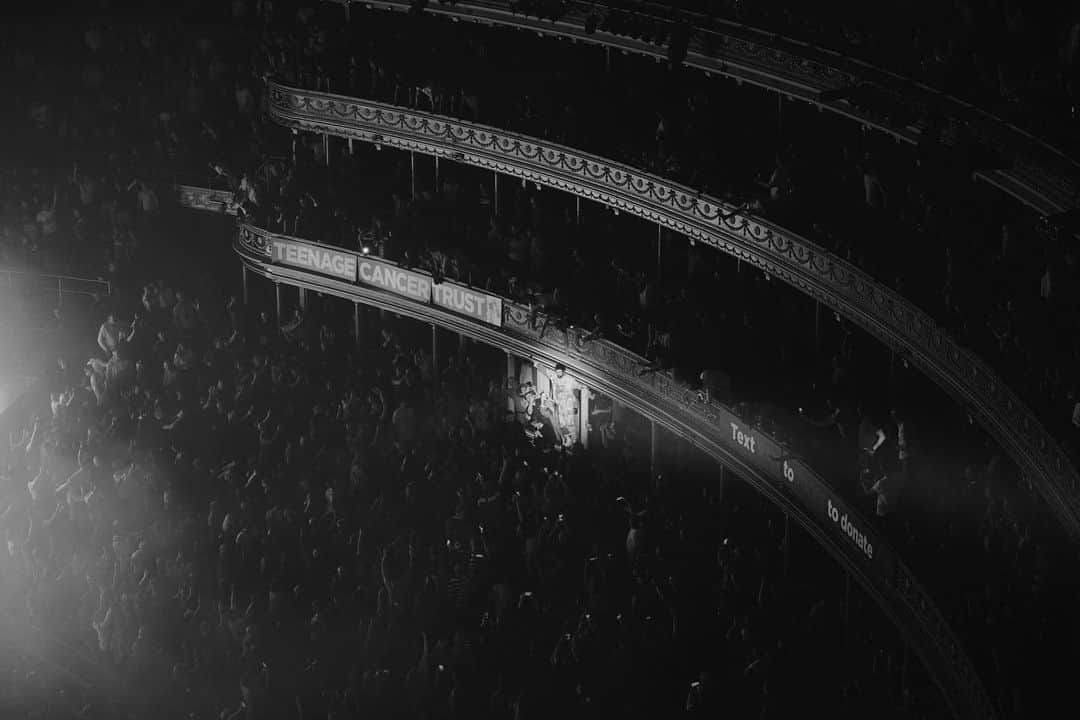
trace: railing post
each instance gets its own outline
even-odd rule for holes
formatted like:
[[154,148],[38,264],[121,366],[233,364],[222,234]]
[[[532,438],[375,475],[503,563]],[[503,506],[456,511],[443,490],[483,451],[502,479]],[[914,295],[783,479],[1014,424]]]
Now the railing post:
[[276,320],[279,326],[281,322],[281,312],[282,308],[281,291],[280,283],[275,281],[275,302]]
[[901,691],[903,696],[907,697],[907,691],[909,683],[909,644],[905,641],[903,644],[902,659],[900,674]]
[[650,420],[650,472],[654,479],[657,472],[657,455],[658,433],[658,427],[655,420]]
[[494,181],[493,202],[494,213],[497,217],[499,213],[499,191],[498,172],[493,170]]
[[299,305],[302,310],[306,310],[307,306],[307,290],[303,287],[298,287],[298,295]]
[[248,271],[246,264],[241,264],[242,272],[242,298],[244,305],[248,305],[249,301]]
[[356,343],[360,343],[361,333],[361,319],[360,302],[354,302],[354,312],[353,316],[354,324],[354,339]]
[[506,362],[507,411],[510,413],[516,413],[516,408],[515,401],[511,393],[517,390],[516,383],[517,374],[515,357],[508,351],[506,354]]
[[844,642],[845,648],[850,647],[850,613],[851,587],[851,574],[844,568],[844,595],[843,599],[844,615]]
[[412,199],[415,201],[416,197],[415,166],[415,152],[410,150],[410,182]]
[[575,195],[575,223],[580,226],[581,218],[581,199],[580,195]]
[[659,283],[662,277],[662,232],[663,230],[661,225],[657,224],[656,255],[657,271],[656,276]]
[[438,336],[438,327],[433,323],[431,327],[432,367],[432,379],[436,386],[438,385],[439,369]]
[[785,511],[784,516],[783,556],[783,574],[786,580],[789,574],[790,558],[790,516]]
[[583,385],[580,388],[579,419],[579,441],[583,448],[588,448],[589,434],[590,398],[590,392],[588,388]]
[[814,331],[815,335],[815,351],[820,352],[821,345],[820,324],[821,305],[820,300],[815,299]]
[[323,133],[324,147],[325,163],[328,168],[330,165],[330,159],[329,134]]
[[435,188],[437,194],[440,189],[440,160],[438,155],[434,155],[434,170]]

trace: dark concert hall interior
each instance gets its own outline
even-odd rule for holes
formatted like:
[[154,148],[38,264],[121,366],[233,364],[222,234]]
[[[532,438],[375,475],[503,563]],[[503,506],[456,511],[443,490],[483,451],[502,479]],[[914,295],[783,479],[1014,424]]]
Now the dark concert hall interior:
[[0,396],[0,720],[793,720],[1038,720],[1067,717],[1080,656],[1080,167],[1080,4],[1034,0],[234,0],[6,0],[0,10]]

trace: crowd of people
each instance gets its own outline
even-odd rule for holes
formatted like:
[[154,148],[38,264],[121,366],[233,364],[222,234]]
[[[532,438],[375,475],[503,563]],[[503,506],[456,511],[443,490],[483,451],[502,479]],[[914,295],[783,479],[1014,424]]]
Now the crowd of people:
[[[0,142],[5,167],[0,168],[0,268],[12,271],[10,287],[5,287],[0,322],[8,333],[19,333],[33,342],[9,342],[0,353],[3,367],[28,364],[20,349],[53,342],[79,307],[38,291],[37,273],[109,281],[115,290],[130,286],[131,274],[156,257],[139,251],[151,219],[168,210],[176,182],[225,188],[233,182],[228,169],[235,164],[259,166],[249,159],[268,155],[259,145],[266,119],[256,103],[262,96],[262,78],[250,75],[257,52],[248,47],[259,34],[254,23],[186,23],[180,5],[164,15],[147,6],[100,17],[90,6],[71,9],[72,22],[60,26],[46,22],[4,22],[0,69],[10,100],[0,111],[7,130]],[[228,6],[218,7],[217,20],[232,18]],[[246,4],[236,9],[243,17]]]
[[748,492],[717,482],[713,471],[690,462],[656,479],[634,449],[615,440],[592,454],[536,448],[506,412],[507,391],[480,359],[452,352],[440,368],[405,329],[384,322],[358,342],[337,331],[333,308],[307,311],[306,331],[283,333],[265,311],[227,303],[219,308],[163,283],[149,283],[133,317],[116,308],[97,331],[98,351],[85,370],[61,370],[51,377],[52,413],[36,420],[20,460],[4,474],[5,585],[19,587],[9,613],[49,629],[108,669],[114,684],[72,689],[43,707],[85,717],[342,717],[365,712],[414,717],[541,717],[553,712],[704,715],[724,706],[745,715],[784,717],[804,703],[850,713],[867,700],[880,712],[895,702],[878,639],[857,642],[871,654],[806,673],[810,658],[843,650],[835,588],[786,586],[781,562],[783,523]]
[[[136,238],[130,252],[138,253],[139,239],[155,226],[156,203],[143,204],[152,183],[131,184],[131,178],[152,177],[155,168],[169,168],[157,176],[173,174],[174,167],[214,178],[233,187],[245,203],[244,219],[291,234],[356,248],[367,246],[373,253],[430,269],[434,273],[466,280],[532,303],[555,323],[572,323],[648,354],[655,363],[652,369],[673,369],[681,377],[698,383],[704,391],[727,402],[755,401],[743,409],[782,436],[790,426],[778,419],[808,385],[817,385],[817,402],[829,405],[814,421],[823,427],[816,442],[805,445],[806,456],[828,468],[860,447],[879,445],[872,460],[860,454],[859,462],[842,461],[839,476],[856,485],[854,466],[875,472],[858,475],[867,497],[861,502],[868,513],[875,513],[885,495],[883,512],[901,511],[881,523],[956,627],[960,628],[986,678],[993,678],[995,700],[1005,712],[1020,714],[1049,701],[1043,687],[1047,670],[1037,662],[1018,663],[1019,648],[1061,640],[1063,627],[1072,621],[1051,611],[1068,601],[1067,588],[1053,587],[1054,580],[1071,571],[1071,553],[1058,551],[1053,538],[1043,534],[1038,507],[1008,478],[1014,471],[974,428],[945,426],[945,430],[965,438],[952,437],[950,447],[975,444],[975,453],[952,457],[952,465],[938,465],[931,437],[936,427],[909,415],[915,407],[900,407],[895,421],[885,412],[874,422],[857,410],[874,387],[883,388],[884,362],[875,362],[873,345],[828,317],[820,339],[808,331],[815,326],[811,308],[804,321],[792,329],[789,308],[775,299],[789,290],[748,269],[679,242],[664,243],[664,269],[658,276],[651,232],[587,206],[579,225],[570,203],[529,191],[509,192],[504,186],[499,213],[493,214],[493,198],[479,180],[445,169],[445,178],[437,187],[424,187],[414,200],[409,189],[408,163],[390,152],[360,150],[351,155],[342,142],[334,145],[330,168],[316,169],[320,157],[325,161],[322,138],[294,137],[298,162],[291,162],[288,134],[269,125],[257,108],[265,101],[255,78],[296,73],[295,80],[364,94],[397,92],[399,101],[435,105],[438,95],[431,89],[431,96],[404,88],[428,88],[393,76],[393,40],[367,58],[371,64],[345,58],[343,67],[351,69],[354,85],[340,85],[334,71],[341,59],[319,54],[328,45],[327,25],[318,21],[322,9],[310,8],[296,15],[295,8],[278,6],[270,16],[263,4],[249,8],[241,3],[234,11],[243,30],[240,39],[231,39],[227,29],[216,34],[204,27],[189,36],[172,27],[172,32],[148,33],[135,24],[129,29],[136,41],[91,28],[82,38],[99,72],[83,72],[84,84],[89,77],[93,102],[70,112],[41,97],[48,83],[26,90],[15,104],[22,116],[36,121],[18,141],[25,148],[38,148],[53,169],[4,181],[24,189],[4,224],[11,229],[9,247],[26,247],[19,234],[33,234],[46,247],[79,246],[63,242],[84,214],[101,229],[93,232],[102,249],[115,240],[120,228],[130,228],[129,243]],[[269,531],[277,521],[257,514],[277,505],[287,515],[288,496],[294,505],[293,523],[303,523],[305,512],[324,520],[310,523],[303,551],[325,541],[329,548],[360,542],[354,535],[371,535],[365,523],[389,524],[421,505],[415,495],[432,485],[428,480],[452,474],[451,484],[466,491],[475,482],[463,476],[484,465],[479,483],[491,483],[502,447],[515,448],[515,462],[541,462],[519,441],[494,440],[496,434],[483,438],[487,449],[463,460],[460,456],[440,453],[411,461],[422,466],[433,458],[432,469],[445,461],[442,474],[395,466],[392,453],[401,452],[395,418],[400,394],[409,395],[414,407],[441,417],[453,412],[440,407],[440,398],[487,385],[483,378],[469,380],[470,363],[453,361],[462,378],[455,391],[439,372],[442,392],[424,396],[398,392],[400,383],[382,400],[358,401],[380,416],[389,407],[390,418],[369,419],[346,432],[359,442],[361,439],[375,442],[367,448],[380,457],[378,480],[372,481],[387,495],[380,507],[364,509],[359,497],[369,497],[337,485],[335,492],[350,500],[339,500],[333,518],[345,506],[358,508],[358,523],[345,529],[319,526],[332,524],[324,519],[334,501],[325,494],[327,477],[336,474],[350,477],[351,471],[345,464],[347,459],[320,456],[310,447],[315,440],[340,445],[338,433],[323,417],[339,413],[330,396],[377,386],[388,378],[424,376],[425,360],[403,344],[402,359],[379,367],[357,358],[357,367],[366,368],[363,373],[324,390],[318,370],[310,369],[294,350],[282,344],[269,312],[253,310],[249,323],[236,302],[213,304],[201,288],[199,304],[158,287],[145,294],[147,305],[138,310],[140,318],[132,325],[132,308],[142,306],[146,267],[140,262],[130,262],[128,274],[116,277],[120,292],[116,301],[129,306],[116,314],[126,317],[123,324],[110,325],[89,371],[82,371],[77,351],[55,378],[56,425],[46,422],[26,442],[31,451],[24,466],[12,472],[37,474],[41,462],[49,463],[30,496],[40,522],[15,527],[11,539],[18,551],[9,553],[14,568],[40,578],[25,590],[34,617],[56,627],[75,627],[70,635],[75,643],[91,640],[114,657],[118,667],[131,668],[142,664],[125,658],[138,638],[138,626],[145,623],[147,639],[168,625],[168,611],[124,607],[142,595],[142,603],[162,596],[161,587],[176,579],[178,571],[143,560],[139,574],[130,557],[138,548],[138,539],[160,549],[145,553],[168,558],[174,549],[186,551],[173,565],[192,562],[195,553],[202,552],[202,571],[212,576],[227,569],[240,574],[236,599],[218,584],[216,591],[225,608],[225,620],[210,618],[211,640],[187,642],[175,637],[144,640],[143,645],[152,645],[160,674],[175,678],[167,684],[171,692],[199,701],[198,692],[183,693],[183,687],[199,687],[204,676],[215,676],[213,642],[235,643],[233,654],[248,667],[242,674],[250,709],[267,674],[252,664],[252,657],[264,657],[244,645],[259,645],[244,634],[243,609],[250,606],[258,621],[258,634],[266,636],[266,622],[276,622],[268,607],[250,603],[261,579],[273,583],[275,572],[285,572],[284,566],[269,558],[264,572],[262,558],[272,554],[264,550],[277,540],[259,540],[253,550],[248,539]],[[218,462],[213,454],[226,452],[206,438],[194,416],[211,424],[216,413],[224,413],[222,427],[231,427],[230,409],[241,434],[267,435],[266,458],[284,458],[290,434],[293,459],[299,469],[305,464],[295,457],[329,463],[323,476],[308,480],[303,499],[292,493],[285,476],[271,472],[263,488],[266,464],[261,444],[252,459],[248,451],[235,452],[231,469],[223,456]],[[362,644],[366,649],[373,635],[377,645],[396,621],[398,606],[389,600],[396,585],[392,569],[389,583],[381,581],[370,565],[392,538],[385,534],[357,555],[349,580],[367,579],[370,608],[352,619],[367,618]],[[404,668],[415,665],[414,682],[423,664],[415,664],[422,657],[422,635],[404,643],[405,648],[377,651],[397,662],[390,682],[381,671],[387,668],[364,664],[357,684],[346,702],[358,702],[357,697],[377,697],[373,702],[395,702],[408,693],[395,683],[409,674]],[[201,502],[218,499],[221,523],[226,512],[232,514],[228,531],[222,526],[219,533],[246,530],[245,540],[234,549],[241,560],[257,558],[258,574],[245,570],[254,566],[230,556],[227,549],[217,560],[207,548],[218,551],[219,537],[183,534],[165,502],[203,519],[211,513]],[[265,406],[237,393],[244,377],[270,376],[271,405],[311,396],[315,384],[327,395],[326,413],[304,406],[304,412],[315,419],[310,423],[280,412],[264,422]],[[499,95],[469,91],[443,94],[443,103],[454,99],[456,110],[485,122],[512,115],[498,111]],[[127,73],[135,71],[140,62],[132,62],[131,51],[146,59],[147,48],[164,42],[169,49],[151,52],[166,66],[159,71],[177,82],[151,83],[154,70],[147,70],[141,93],[131,93]],[[449,564],[442,589],[450,589],[455,555],[432,557],[435,547],[441,547],[437,530],[415,530],[424,536],[422,574],[435,574],[433,593],[440,589],[437,573],[431,572],[438,563]],[[902,494],[891,499],[887,487],[875,486],[885,456],[890,470],[900,470],[902,459],[919,469]],[[475,695],[476,676],[460,679],[446,675],[444,685],[430,689],[439,698],[433,707]],[[112,534],[133,545],[91,559],[87,552],[66,554],[75,547],[75,533],[91,532],[93,543],[111,541]],[[61,486],[86,459],[88,466],[59,510],[46,492],[44,504],[33,499],[37,487]],[[72,575],[127,555],[119,576],[88,578],[83,586]],[[433,439],[460,436],[461,428],[427,426],[414,440],[428,449],[445,449]],[[100,519],[130,512],[149,525],[126,527],[118,534],[101,527]],[[346,577],[318,586],[330,593],[324,596],[322,618],[335,614],[342,604],[335,598]],[[199,607],[202,589],[197,582],[185,581],[190,590],[177,587],[182,617],[192,604]],[[97,501],[116,491],[99,517],[86,502],[87,478],[102,486]],[[97,159],[81,155],[83,143],[66,144],[55,139],[86,137],[86,128],[111,128],[90,142]],[[218,703],[217,709],[229,704],[231,675],[222,674],[221,694],[207,693],[207,706]],[[486,39],[475,47],[481,56],[505,62],[504,47]],[[803,349],[820,344],[827,349],[823,368],[808,367]],[[17,67],[39,69],[47,59],[56,59],[46,53],[28,59],[16,49]],[[576,472],[610,472],[608,460],[584,459]],[[123,240],[113,256],[85,251],[88,264],[104,261],[105,272],[112,258],[123,258]],[[311,708],[331,696],[319,696],[306,682],[300,706]],[[616,258],[593,252],[600,249],[599,237],[627,250]],[[85,331],[89,321],[69,318],[61,323],[68,335]],[[86,214],[82,205],[81,178],[95,177]],[[324,630],[310,658],[336,649]],[[71,429],[82,439],[89,422],[99,429],[84,440],[85,451],[70,442]],[[958,567],[970,573],[965,586],[977,589],[971,593],[956,593]],[[322,663],[300,673],[304,678],[320,678],[330,655],[321,655]],[[129,345],[121,344],[114,358],[109,340],[136,330]],[[598,692],[570,693],[593,708],[602,700]],[[533,111],[534,124],[520,128],[538,133],[550,116]],[[390,555],[397,553],[401,568],[409,566],[404,549],[409,540],[399,541]],[[884,391],[873,396],[883,412],[896,403]],[[41,105],[60,116],[55,121],[37,124]],[[702,352],[700,337],[724,338],[723,344]],[[300,562],[305,578],[314,566],[331,566],[317,558]],[[123,122],[133,124],[137,141],[122,142]],[[180,120],[163,136],[161,113]],[[451,632],[443,651],[451,654],[469,652],[456,647]],[[508,676],[501,697],[522,691]],[[466,562],[474,538],[458,538]],[[591,517],[589,501],[567,516]],[[325,333],[307,339],[312,350],[322,347]],[[383,25],[360,23],[366,32],[382,35]],[[186,97],[169,97],[169,92],[191,83]],[[988,617],[1002,632],[985,638]],[[244,45],[245,37],[262,39],[253,53]],[[138,488],[136,499],[120,497],[119,489]],[[482,644],[475,635],[462,641],[474,651]],[[212,403],[208,389],[220,378],[226,387],[216,390]],[[121,448],[118,439],[138,438],[134,448]],[[48,211],[57,211],[59,218],[51,234]],[[798,443],[805,430],[787,433],[789,442]],[[274,589],[275,596],[294,596],[292,583],[287,590]],[[45,257],[17,256],[24,262],[45,262]],[[58,546],[50,532],[42,532],[46,520],[59,538]],[[282,435],[275,437],[277,419],[285,418]],[[258,369],[251,364],[257,354],[267,359]],[[379,612],[379,587],[388,595]],[[83,603],[69,603],[74,594],[89,598]],[[343,702],[348,681],[336,687]],[[515,501],[499,506],[516,514]],[[566,273],[565,258],[571,258],[573,272]],[[232,92],[221,78],[235,79]],[[561,530],[547,526],[543,532],[558,535]],[[47,205],[50,187],[58,199]],[[774,378],[791,378],[787,388]],[[525,701],[537,713],[539,701]],[[275,384],[273,366],[279,366],[279,380]],[[295,387],[289,387],[299,377],[309,378]],[[35,138],[48,137],[50,142],[34,144]],[[46,579],[61,575],[54,587]],[[617,633],[607,636],[620,647]],[[86,387],[67,393],[69,385]],[[235,365],[236,355],[249,359]],[[607,77],[604,87],[619,81]],[[308,595],[292,599],[309,603]],[[521,88],[530,84],[522,73]],[[67,368],[80,368],[73,378]],[[831,450],[838,441],[843,452]],[[660,583],[660,594],[671,591]],[[540,493],[548,480],[540,478]],[[848,690],[854,696],[866,688]],[[464,511],[473,517],[467,500]],[[773,683],[768,696],[777,696]],[[670,508],[651,512],[679,512]],[[170,538],[159,533],[177,531]],[[130,159],[115,162],[123,153]],[[167,502],[160,493],[170,490]],[[138,114],[136,108],[145,105],[145,112]],[[232,332],[234,323],[244,331]],[[86,168],[101,168],[92,175]],[[194,50],[184,54],[186,43]],[[295,708],[295,698],[285,699]],[[762,702],[759,694],[750,703]]]
[[[990,658],[1018,657],[1016,646],[1050,640],[1052,627],[1040,625],[1049,612],[1064,619],[1070,593],[1052,591],[1047,578],[1068,576],[1074,555],[1045,523],[1046,510],[1004,456],[960,411],[947,414],[921,406],[918,397],[932,397],[932,389],[919,387],[915,371],[904,369],[894,379],[874,344],[828,316],[823,339],[814,338],[812,316],[793,318],[779,283],[709,252],[674,253],[658,278],[655,266],[655,237],[642,223],[590,206],[577,224],[572,200],[556,194],[502,187],[501,212],[493,217],[475,171],[443,169],[438,190],[429,179],[417,179],[418,196],[412,199],[408,156],[366,148],[333,156],[327,169],[320,140],[312,138],[310,152],[300,152],[301,166],[290,178],[310,209],[295,225],[270,223],[269,228],[377,255],[502,294],[538,309],[537,323],[585,328],[591,337],[608,339],[647,355],[653,363],[641,371],[666,370],[712,394],[787,443],[867,513],[883,515],[878,524],[930,589],[989,677],[1018,681],[1031,665],[1007,667]],[[990,597],[1032,632],[1012,637],[986,634],[984,597]],[[1037,674],[1024,681],[1026,701],[1006,695],[994,698],[1006,709],[1043,698]],[[954,593],[958,568],[967,568],[974,594]],[[347,210],[333,203],[330,189],[347,187],[354,194]],[[793,405],[801,398],[822,408],[796,419]],[[272,205],[293,206],[274,187],[264,195]],[[620,245],[618,259],[603,251],[605,238]],[[824,362],[812,363],[817,341],[825,346]]]
[[[850,655],[820,674],[803,668],[843,636],[834,590],[789,592],[779,580],[781,525],[732,486],[723,505],[712,472],[696,479],[685,470],[658,484],[618,441],[599,457],[545,453],[529,445],[519,427],[499,422],[505,397],[477,363],[453,356],[433,379],[430,358],[390,328],[354,347],[325,323],[316,333],[281,333],[266,310],[246,309],[158,281],[143,284],[156,253],[166,262],[207,245],[181,247],[150,212],[129,274],[119,278],[102,327],[70,317],[65,332],[83,338],[50,373],[51,411],[31,424],[19,460],[3,472],[5,615],[61,636],[71,656],[105,668],[103,682],[36,695],[42,671],[5,662],[4,713],[16,717],[330,717],[365,711],[426,716],[528,717],[556,711],[705,714],[723,705],[787,715],[794,697],[853,712],[863,702],[881,710],[896,695],[900,653],[881,653],[881,639],[858,643],[873,650],[860,663]],[[461,411],[481,405],[485,423]]]

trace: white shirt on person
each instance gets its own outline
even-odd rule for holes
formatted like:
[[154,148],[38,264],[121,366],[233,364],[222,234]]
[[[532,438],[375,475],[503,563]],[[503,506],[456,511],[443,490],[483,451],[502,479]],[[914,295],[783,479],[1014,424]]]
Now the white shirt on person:
[[257,196],[255,187],[245,176],[241,181],[239,188],[246,201],[251,204],[257,205]]
[[90,374],[90,381],[91,389],[99,405],[104,404],[107,394],[107,380],[104,372],[95,371]]
[[126,337],[126,333],[120,323],[110,322],[106,321],[100,326],[97,340],[99,347],[110,353],[116,350],[119,345],[120,341]]

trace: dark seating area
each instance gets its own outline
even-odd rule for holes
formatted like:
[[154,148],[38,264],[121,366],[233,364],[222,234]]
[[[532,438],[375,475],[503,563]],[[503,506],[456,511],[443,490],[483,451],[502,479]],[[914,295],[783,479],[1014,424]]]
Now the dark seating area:
[[[1069,446],[1073,439],[1074,271],[1070,235],[970,178],[970,159],[958,150],[923,155],[837,118],[734,84],[644,58],[420,14],[390,14],[320,2],[234,2],[74,9],[66,25],[26,19],[3,28],[0,73],[12,90],[0,146],[0,268],[13,273],[63,275],[96,290],[55,297],[28,283],[0,294],[0,372],[41,375],[51,404],[19,418],[0,477],[0,523],[9,551],[0,555],[0,716],[15,718],[469,718],[717,716],[783,718],[810,711],[855,717],[939,718],[951,713],[895,625],[803,530],[684,440],[666,435],[658,461],[649,459],[649,421],[596,395],[589,446],[561,447],[557,399],[530,396],[522,378],[507,378],[506,353],[447,336],[436,358],[428,325],[367,308],[355,336],[352,304],[308,292],[304,308],[287,301],[279,318],[271,283],[243,284],[232,242],[239,222],[401,263],[530,305],[537,328],[577,327],[643,355],[640,373],[670,373],[784,442],[885,535],[957,632],[1001,718],[1045,716],[1067,701],[1076,555],[1025,478],[967,414],[881,343],[767,274],[631,216],[506,177],[494,196],[490,172],[376,146],[284,130],[266,115],[266,80],[405,105],[560,142],[688,184],[818,241],[918,302],[1003,374]],[[646,24],[637,13],[674,10],[630,4],[597,10],[600,26],[662,45],[683,30]],[[782,10],[723,3],[681,10],[792,28],[793,38],[817,32]],[[233,191],[238,219],[174,207],[177,184]],[[911,62],[876,39],[885,17],[853,11],[847,45]],[[940,22],[929,14],[918,36],[939,51]],[[555,18],[566,5],[522,3],[515,10]],[[953,69],[947,76],[988,101],[988,89]],[[1012,96],[1019,105],[1040,86],[1029,83]],[[1055,63],[1044,49],[1031,74]]]

